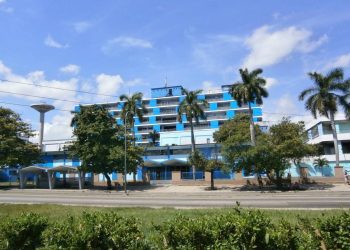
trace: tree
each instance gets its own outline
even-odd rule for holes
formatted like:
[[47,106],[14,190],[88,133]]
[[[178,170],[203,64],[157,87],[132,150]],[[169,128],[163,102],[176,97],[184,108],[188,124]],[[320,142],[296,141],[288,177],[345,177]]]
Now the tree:
[[121,114],[121,119],[127,123],[124,125],[129,127],[132,132],[133,138],[133,144],[135,147],[135,133],[134,124],[135,126],[134,117],[138,118],[142,123],[143,119],[143,115],[147,113],[147,110],[144,103],[142,101],[143,94],[140,92],[136,92],[138,93],[134,93],[132,96],[122,95],[120,97],[120,101],[123,101],[124,103]]
[[[70,150],[71,154],[80,158],[82,162],[80,169],[84,172],[91,172],[104,175],[107,181],[108,189],[111,189],[111,179],[109,175],[113,172],[124,172],[124,158],[125,154],[124,149],[124,134],[123,127],[116,124],[113,118],[103,106],[93,105],[94,106],[81,107],[81,111],[75,114],[72,120],[72,126],[74,127],[73,134],[76,138],[69,150]],[[127,173],[134,172],[138,164],[142,163],[141,150],[129,144],[128,143],[127,160]]]
[[[214,139],[222,140],[222,155],[228,164],[232,164],[237,171],[253,172],[257,174],[259,179],[261,173],[265,173],[271,182],[281,187],[284,174],[286,169],[290,168],[292,163],[300,164],[303,158],[315,155],[317,154],[317,147],[314,145],[307,144],[305,134],[304,123],[292,123],[289,119],[284,119],[278,124],[271,126],[269,133],[257,133],[257,143],[253,147],[249,142],[249,121],[244,117],[237,117],[227,123],[233,127],[229,130],[228,125],[221,131],[221,127],[214,135]],[[235,131],[234,135],[229,136],[225,140],[223,136],[231,131]]]
[[[199,99],[198,96],[202,91],[203,90],[189,91],[183,88],[183,93],[185,96],[183,100],[181,102],[179,106],[178,111],[177,120],[182,123],[182,115],[184,114],[186,117],[186,119],[189,123],[191,131],[191,149],[192,155],[195,151],[196,149],[195,145],[194,128],[193,120],[194,121],[198,124],[200,119],[206,119],[206,117],[203,108],[208,107],[208,104],[209,105],[207,101],[203,99]],[[192,165],[193,178],[195,179],[195,173],[196,169],[195,165]]]
[[[127,122],[123,125],[129,127],[132,134],[133,146],[136,146],[135,129],[134,125],[135,125],[134,117],[138,118],[142,123],[143,119],[143,115],[147,113],[147,110],[144,103],[142,101],[143,95],[141,92],[137,92],[130,96],[125,95],[121,95],[120,97],[120,101],[124,101],[124,103],[121,114],[121,117],[124,123],[125,121]],[[136,174],[134,171],[133,175],[134,183],[136,180]]]
[[335,121],[334,117],[340,107],[342,107],[345,113],[347,118],[350,118],[350,105],[348,101],[350,85],[350,79],[344,80],[344,73],[341,68],[337,68],[332,70],[327,74],[325,76],[321,74],[316,72],[312,73],[308,73],[309,77],[314,83],[312,87],[308,88],[301,92],[299,96],[299,100],[302,101],[308,96],[305,102],[305,108],[311,112],[315,119],[317,118],[317,114],[327,117],[330,121],[332,130],[336,159],[336,166],[339,166],[339,156],[338,141],[337,134],[335,126]]
[[265,79],[258,76],[264,71],[261,69],[256,69],[251,72],[248,71],[248,69],[241,69],[239,70],[242,81],[232,85],[231,90],[230,88],[230,93],[235,100],[240,108],[243,104],[247,105],[248,104],[250,120],[250,128],[251,142],[254,147],[256,144],[253,115],[251,105],[252,102],[256,102],[259,105],[263,104],[263,96],[264,98],[268,97],[268,92],[264,87],[266,83]]
[[37,144],[30,143],[28,139],[34,135],[30,125],[24,122],[23,121],[18,114],[11,110],[6,108],[0,107],[0,167],[10,166],[11,167],[23,167],[28,166],[32,164],[40,162],[40,151]]
[[214,181],[214,172],[215,170],[219,170],[221,169],[225,171],[228,171],[228,165],[227,165],[216,157],[215,159],[206,159],[204,155],[199,151],[195,149],[195,152],[190,155],[188,160],[191,165],[197,166],[199,170],[200,169],[211,173],[211,187],[210,185],[211,190],[215,190]]
[[324,158],[318,157],[320,158],[316,158],[313,163],[314,167],[322,168],[321,169],[322,173],[322,177],[324,175],[323,172],[325,171],[323,171],[325,167],[327,167],[329,165],[329,161],[325,158]]
[[149,132],[149,137],[151,146],[156,146],[157,142],[158,141],[160,136],[158,132],[155,130],[151,131],[153,132]]

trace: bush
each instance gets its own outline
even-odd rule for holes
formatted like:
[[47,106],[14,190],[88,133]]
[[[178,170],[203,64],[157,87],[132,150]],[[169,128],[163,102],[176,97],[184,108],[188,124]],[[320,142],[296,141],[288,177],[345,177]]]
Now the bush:
[[320,236],[323,241],[328,249],[350,249],[350,212],[345,212],[339,216],[333,216],[327,219],[319,220],[319,224]]
[[82,217],[70,217],[62,223],[55,223],[45,231],[44,236],[45,246],[51,249],[149,249],[140,230],[137,220],[133,218],[124,218],[119,216],[114,213],[83,213]]
[[1,249],[21,250],[24,249],[36,249],[42,245],[42,232],[47,228],[48,224],[47,218],[45,218],[37,214],[31,213],[22,214],[17,218],[11,218],[6,220],[2,223],[0,228],[1,242]]
[[243,249],[266,248],[266,242],[265,238],[267,229],[270,225],[270,221],[259,211],[255,211],[241,212],[241,210],[227,214],[216,216],[206,216],[195,218],[190,218],[182,216],[179,216],[172,220],[168,221],[162,225],[154,227],[160,234],[158,241],[158,247],[174,249],[221,249],[232,248]]

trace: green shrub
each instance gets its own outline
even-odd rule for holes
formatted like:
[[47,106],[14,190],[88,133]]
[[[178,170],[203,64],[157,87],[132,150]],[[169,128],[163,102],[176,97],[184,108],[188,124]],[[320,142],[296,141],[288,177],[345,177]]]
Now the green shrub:
[[70,217],[63,222],[54,224],[45,231],[44,233],[45,247],[52,249],[147,249],[147,245],[145,241],[137,220],[133,218],[124,218],[119,216],[114,213],[83,213],[81,217]]
[[319,224],[320,236],[323,241],[328,249],[350,249],[350,212],[345,212],[339,216],[333,216],[329,218],[325,219],[320,219]]
[[182,216],[179,216],[172,220],[170,220],[160,226],[156,226],[156,230],[160,233],[158,240],[159,247],[174,249],[225,249],[229,248],[238,249],[243,249],[266,248],[266,230],[270,225],[270,221],[260,211],[237,212],[216,216],[204,216],[196,218],[190,218]]
[[17,218],[12,218],[5,220],[1,225],[0,230],[1,245],[1,249],[21,250],[22,249],[36,249],[42,245],[42,233],[48,225],[47,219],[37,214],[31,213],[25,213],[27,214],[22,214]]

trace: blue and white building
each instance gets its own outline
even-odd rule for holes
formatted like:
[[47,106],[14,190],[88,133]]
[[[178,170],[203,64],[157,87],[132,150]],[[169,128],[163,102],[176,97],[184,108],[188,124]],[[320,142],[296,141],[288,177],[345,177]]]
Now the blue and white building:
[[[142,99],[147,109],[147,113],[142,121],[135,117],[135,124],[134,128],[137,144],[145,147],[144,166],[139,168],[137,174],[137,180],[142,181],[146,176],[152,181],[169,181],[173,179],[172,172],[176,171],[180,173],[182,179],[188,179],[192,178],[191,168],[187,162],[191,149],[191,145],[190,128],[189,123],[184,115],[181,123],[177,120],[178,106],[184,98],[182,86],[178,85],[151,89],[151,97]],[[226,121],[232,118],[239,113],[248,113],[248,106],[239,107],[236,102],[228,92],[230,85],[224,85],[219,89],[210,91],[199,95],[199,98],[204,99],[209,103],[209,107],[205,108],[206,120],[200,120],[199,124],[194,124],[194,133],[197,147],[207,158],[219,157],[220,151],[220,146],[213,142],[213,133]],[[46,142],[44,144],[44,156],[45,162],[41,166],[52,167],[62,165],[75,166],[79,166],[79,159],[69,159],[68,155],[64,152],[63,147],[65,142]],[[108,109],[110,113],[115,119],[117,124],[124,124],[120,117],[124,103],[120,101],[106,103],[98,103]],[[252,109],[254,121],[258,123],[262,121],[262,107],[252,102]],[[149,133],[155,130],[159,133],[159,140],[154,147],[150,145]],[[234,173],[225,174],[217,171],[215,178],[235,179]],[[204,179],[204,173],[199,171],[196,175],[196,179]],[[113,173],[110,178],[114,181],[121,177],[117,173]],[[95,181],[103,182],[104,178],[101,174]],[[76,106],[74,111],[79,112],[79,106]],[[127,177],[130,181],[133,180],[133,175]]]

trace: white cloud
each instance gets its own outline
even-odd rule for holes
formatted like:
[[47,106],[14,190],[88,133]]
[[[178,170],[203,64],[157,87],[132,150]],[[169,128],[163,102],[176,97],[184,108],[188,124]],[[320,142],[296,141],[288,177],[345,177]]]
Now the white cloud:
[[45,45],[49,47],[57,48],[61,49],[62,48],[67,48],[68,46],[68,44],[62,44],[52,38],[51,35],[49,35],[45,38],[44,43]]
[[341,55],[334,59],[330,62],[325,65],[324,70],[327,70],[338,67],[348,67],[350,64],[350,53],[346,54]]
[[278,83],[276,79],[275,78],[267,77],[266,79],[265,77],[266,83],[265,87],[268,89],[269,89],[273,86],[274,86]]
[[264,103],[265,108],[263,111],[263,120],[270,125],[275,124],[282,120],[283,116],[284,117],[290,118],[292,122],[303,121],[307,122],[312,120],[312,116],[308,114],[305,110],[301,109],[302,106],[297,106],[298,101],[296,97],[294,98],[288,93],[281,95],[278,99],[266,99],[266,103]]
[[63,67],[60,68],[60,71],[64,73],[76,75],[80,72],[80,67],[78,65],[70,64],[68,65],[67,65]]
[[209,92],[207,93],[214,92],[215,92],[221,89],[220,87],[213,85],[215,84],[211,81],[203,81],[202,84],[202,88],[200,88],[204,91],[202,92]]
[[278,63],[295,51],[306,53],[314,50],[328,40],[326,35],[323,36],[319,39],[315,41],[311,41],[312,32],[306,29],[298,28],[293,26],[274,31],[271,26],[262,26],[254,31],[251,36],[246,39],[245,44],[250,50],[249,55],[244,59],[243,66],[252,69],[259,67],[266,67]]
[[117,47],[130,48],[134,48],[149,49],[153,47],[152,43],[146,40],[132,37],[121,36],[116,38],[115,38],[108,41],[107,42],[102,48],[103,53],[107,53]]
[[72,129],[70,125],[72,118],[73,117],[71,113],[65,112],[60,112],[60,113],[54,116],[50,122],[45,122],[44,135],[45,140],[69,139],[71,139],[72,135]]
[[97,86],[97,90],[99,94],[112,95],[116,94],[116,92],[120,89],[124,82],[124,81],[120,75],[113,75],[101,74],[96,77]]
[[2,4],[6,2],[6,0],[0,0],[0,4]]
[[80,21],[82,22],[77,22],[73,24],[73,26],[76,32],[78,33],[82,33],[86,31],[93,26],[92,25],[90,22],[84,21]]

